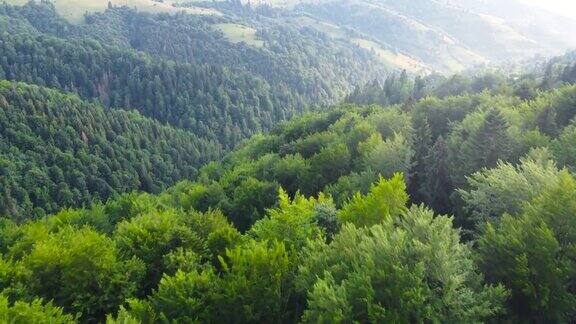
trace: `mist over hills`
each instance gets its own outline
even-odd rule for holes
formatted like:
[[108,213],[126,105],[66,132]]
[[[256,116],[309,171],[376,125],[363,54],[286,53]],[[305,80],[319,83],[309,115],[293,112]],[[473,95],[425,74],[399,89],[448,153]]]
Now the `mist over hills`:
[[[576,21],[569,18],[526,5],[514,0],[414,0],[325,0],[283,1],[279,0],[245,1],[175,1],[155,2],[151,0],[112,0],[110,5],[134,8],[141,12],[174,14],[181,11],[191,14],[215,31],[221,31],[227,40],[235,44],[243,43],[255,51],[273,51],[274,40],[270,39],[268,29],[291,28],[297,33],[286,34],[293,40],[307,36],[300,34],[303,29],[311,30],[325,35],[342,48],[358,48],[373,55],[380,64],[392,69],[404,69],[414,72],[435,72],[449,73],[490,62],[511,61],[541,56],[559,55],[576,46]],[[76,1],[72,3],[62,0],[53,0],[57,12],[75,23],[85,23],[84,13],[105,12],[108,1]],[[144,39],[152,32],[148,29],[137,30]],[[164,34],[168,40],[177,37],[183,42],[186,38]],[[9,0],[8,2],[22,3],[22,0]],[[220,55],[213,55],[216,64]],[[130,32],[117,30],[125,35]]]
[[558,55],[576,45],[576,24],[573,20],[540,10],[512,1],[440,1],[430,0],[408,1],[346,1],[302,1],[296,8],[344,28],[349,28],[360,32],[390,50],[404,54],[438,71],[449,72],[473,65],[489,62],[527,58],[536,55]]

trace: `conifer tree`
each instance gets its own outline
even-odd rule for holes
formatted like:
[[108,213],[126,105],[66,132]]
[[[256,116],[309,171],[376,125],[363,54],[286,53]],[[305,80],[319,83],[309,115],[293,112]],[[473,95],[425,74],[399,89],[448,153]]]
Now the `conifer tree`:
[[448,148],[446,143],[442,136],[440,136],[430,151],[426,158],[425,173],[425,180],[421,189],[421,194],[424,198],[426,203],[435,211],[442,214],[446,214],[450,212],[450,195],[453,189],[453,186],[450,178],[448,164],[449,163]]
[[506,159],[511,154],[511,141],[507,132],[508,124],[504,117],[498,110],[492,109],[487,114],[482,125],[472,140],[472,149],[473,155],[471,161],[476,163],[478,167],[492,167],[496,165],[499,159]]
[[413,124],[414,134],[413,138],[414,156],[414,163],[411,171],[408,189],[412,200],[416,202],[422,202],[423,200],[420,188],[424,182],[425,174],[425,160],[429,153],[430,148],[432,144],[432,137],[430,127],[427,118],[424,116],[419,116],[414,118]]

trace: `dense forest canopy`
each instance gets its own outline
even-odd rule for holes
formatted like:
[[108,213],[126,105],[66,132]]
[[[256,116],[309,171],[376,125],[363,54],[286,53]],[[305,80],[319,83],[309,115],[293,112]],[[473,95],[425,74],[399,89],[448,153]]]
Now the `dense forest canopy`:
[[[18,5],[0,4],[0,323],[437,323],[568,323],[576,321],[576,54],[480,67],[449,75],[440,73],[479,56],[514,57],[519,46],[536,53],[541,45],[556,49],[568,45],[541,29],[529,29],[520,18],[533,11],[507,0],[478,7],[476,1],[344,1],[289,3],[196,2],[157,2],[168,13],[152,14],[111,2],[100,11],[86,14],[80,24],[62,18],[62,5],[44,1]],[[572,24],[545,14],[536,19],[545,27]],[[512,31],[523,35],[508,46],[489,51]],[[499,21],[503,8],[523,9]],[[472,44],[469,33],[476,32],[484,45]],[[192,15],[199,7],[216,14]],[[503,33],[490,36],[491,27]]]
[[483,92],[443,98],[425,97],[412,105],[380,106],[344,105],[322,113],[311,113],[275,128],[270,134],[257,136],[222,160],[201,168],[196,181],[182,182],[157,195],[131,193],[84,209],[66,209],[42,221],[30,221],[20,225],[6,219],[1,223],[2,283],[5,314],[19,314],[24,321],[38,316],[60,321],[157,322],[170,320],[188,322],[296,322],[409,321],[415,319],[463,322],[478,321],[566,321],[573,317],[576,304],[570,282],[576,267],[570,255],[576,228],[573,223],[576,182],[573,176],[574,162],[576,87],[569,85],[545,92],[528,101],[509,94]]
[[221,156],[222,149],[217,142],[204,140],[188,132],[160,124],[137,113],[120,110],[108,110],[97,104],[85,102],[73,95],[66,95],[56,91],[30,85],[0,81],[0,194],[0,213],[19,221],[32,218],[40,218],[65,207],[87,205],[95,201],[105,200],[117,194],[138,190],[158,192],[184,178],[195,177],[198,167]]

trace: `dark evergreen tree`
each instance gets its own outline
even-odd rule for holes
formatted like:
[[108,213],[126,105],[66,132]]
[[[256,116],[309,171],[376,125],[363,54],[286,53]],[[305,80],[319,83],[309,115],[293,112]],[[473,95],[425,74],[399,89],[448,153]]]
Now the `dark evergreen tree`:
[[537,125],[540,132],[549,136],[554,137],[558,135],[557,115],[555,110],[550,107],[546,107],[545,109],[541,111],[537,118]]
[[499,159],[506,159],[510,157],[512,150],[511,141],[508,134],[508,123],[499,110],[495,109],[491,109],[487,113],[480,128],[473,136],[471,143],[471,150],[473,155],[469,157],[469,161],[477,166],[477,169],[483,167],[495,167]]
[[418,202],[423,202],[424,198],[422,195],[422,190],[421,188],[426,178],[426,160],[429,154],[432,143],[432,137],[429,125],[426,116],[419,115],[413,118],[413,126],[414,132],[412,141],[414,150],[414,162],[410,174],[408,190],[413,201]]
[[450,178],[449,169],[449,155],[447,144],[441,135],[436,141],[434,145],[430,150],[425,162],[425,178],[419,193],[424,197],[425,203],[433,209],[436,213],[446,215],[452,212],[451,208],[450,197],[454,189]]

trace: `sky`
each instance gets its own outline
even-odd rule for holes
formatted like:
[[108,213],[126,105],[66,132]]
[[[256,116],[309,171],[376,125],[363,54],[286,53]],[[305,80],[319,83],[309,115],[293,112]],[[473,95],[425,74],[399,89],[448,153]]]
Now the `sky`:
[[522,2],[532,5],[541,7],[553,12],[574,18],[576,19],[576,0],[519,0]]

